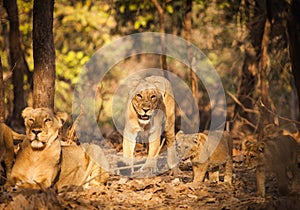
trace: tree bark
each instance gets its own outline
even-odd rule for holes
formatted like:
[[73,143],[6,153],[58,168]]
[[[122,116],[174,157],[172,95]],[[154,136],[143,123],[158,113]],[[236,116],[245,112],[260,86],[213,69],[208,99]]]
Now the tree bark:
[[198,78],[196,74],[193,70],[193,62],[194,54],[193,56],[190,48],[191,46],[191,42],[192,22],[192,0],[187,0],[185,4],[185,8],[184,27],[184,36],[186,40],[189,44],[188,45],[187,53],[189,65],[188,67],[189,77],[191,85],[191,89],[194,99],[196,102],[199,107],[199,97],[198,82]]
[[5,118],[5,113],[4,98],[4,91],[3,76],[3,70],[2,66],[1,57],[0,58],[0,123],[4,122]]
[[55,53],[53,37],[53,20],[54,0],[34,0],[33,17],[33,48],[34,68],[33,87],[34,85],[33,96],[33,105],[35,108],[40,107],[47,107],[54,110],[55,79]]
[[[164,70],[168,70],[167,62],[166,57],[165,36],[164,38],[165,28],[165,24],[164,11],[163,7],[159,4],[157,0],[152,0],[152,2],[156,8],[159,14],[160,26],[160,35],[162,51],[162,55],[160,56],[161,60],[161,68]],[[165,73],[165,77],[167,78],[167,76]]]
[[29,71],[29,69],[25,57],[24,53],[21,47],[21,40],[19,28],[18,9],[17,5],[16,0],[4,0],[4,5],[6,9],[8,15],[9,23],[9,44],[10,60],[10,64],[13,74],[12,73],[13,85],[13,90],[14,94],[13,105],[14,103],[13,112],[10,121],[11,126],[17,129],[23,127],[23,120],[21,116],[21,112],[27,105],[25,98],[24,83],[24,74]]
[[240,131],[246,133],[251,133],[257,129],[259,120],[257,115],[253,112],[249,112],[248,110],[253,110],[255,101],[254,97],[256,89],[255,89],[257,82],[259,70],[258,71],[259,66],[261,50],[262,38],[264,30],[265,16],[265,9],[260,7],[262,4],[256,1],[251,2],[254,4],[249,8],[243,8],[246,10],[248,9],[247,14],[249,14],[249,22],[252,24],[248,24],[248,32],[249,30],[248,38],[249,42],[244,45],[245,49],[245,54],[244,63],[242,67],[237,93],[237,99],[243,106],[236,104],[234,111],[233,122],[232,130]]
[[[300,101],[299,103],[300,97],[300,61],[299,57],[300,53],[300,24],[299,20],[300,16],[299,15],[300,7],[300,3],[297,1],[293,0],[290,5],[289,12],[287,18],[287,26],[288,42],[290,55],[292,66],[292,73],[294,77],[296,89],[297,90],[298,102],[298,110],[300,110]],[[299,120],[300,118],[299,113],[297,113],[298,119]]]
[[[266,12],[267,15],[265,21],[264,30],[262,38],[261,48],[260,67],[260,82],[261,100],[262,104],[260,112],[261,112],[261,118],[260,122],[259,129],[262,133],[264,127],[268,124],[273,123],[278,124],[278,119],[273,115],[266,110],[266,108],[271,110],[274,111],[275,107],[274,107],[271,99],[269,96],[269,89],[268,72],[270,68],[268,52],[268,48],[270,36],[271,26],[271,18],[270,14],[267,8]],[[272,2],[268,1],[266,7],[270,8],[269,2],[270,3]]]
[[239,86],[238,84],[237,98],[239,102],[244,106],[242,108],[240,105],[236,104],[234,111],[234,120],[232,128],[234,130],[252,131],[255,130],[255,123],[253,113],[246,111],[248,110],[252,110],[254,102],[253,101],[253,95],[255,90],[255,86],[257,81],[256,74],[257,76],[257,70],[256,53],[252,45],[250,44],[245,47],[245,57],[241,72]]

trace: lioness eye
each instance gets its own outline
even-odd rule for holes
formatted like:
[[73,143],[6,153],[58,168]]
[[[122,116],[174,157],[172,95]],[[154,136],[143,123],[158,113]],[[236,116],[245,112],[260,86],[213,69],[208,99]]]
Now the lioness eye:
[[50,117],[49,119],[48,117],[47,120],[46,118],[44,122],[46,123],[51,121]]
[[153,101],[156,97],[156,95],[152,95],[151,98]]
[[136,96],[140,99],[142,99],[142,95],[140,94],[136,94]]
[[33,123],[34,121],[35,120],[31,118],[27,120],[30,122],[28,123]]

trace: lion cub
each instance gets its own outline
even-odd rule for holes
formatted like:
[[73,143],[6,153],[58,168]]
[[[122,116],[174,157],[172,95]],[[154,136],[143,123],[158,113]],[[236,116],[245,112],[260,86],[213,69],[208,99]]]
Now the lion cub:
[[271,138],[269,137],[263,140],[258,142],[254,140],[247,140],[243,143],[243,147],[245,154],[245,158],[244,162],[247,167],[251,169],[256,168],[257,193],[262,196],[265,196],[265,179],[267,175],[271,172],[275,173],[280,193],[285,194],[288,192],[288,185],[290,180],[292,182],[291,189],[292,191],[297,190],[298,186],[296,172],[297,174],[297,143],[291,136],[285,135],[280,135],[280,136]]
[[[203,133],[189,134],[185,134],[180,130],[176,135],[178,146],[180,152],[183,156],[182,160],[191,159],[194,176],[193,181],[196,182],[203,182],[208,171],[210,181],[215,182],[219,182],[219,175],[218,171],[220,166],[225,166],[224,182],[232,183],[232,140],[228,132],[220,133],[218,134],[223,136],[222,137],[215,148],[212,148],[212,152],[210,156],[209,155],[209,148],[212,144],[208,141],[217,141],[217,135],[212,135],[207,142],[208,136]],[[202,162],[202,158],[207,154],[209,157]]]

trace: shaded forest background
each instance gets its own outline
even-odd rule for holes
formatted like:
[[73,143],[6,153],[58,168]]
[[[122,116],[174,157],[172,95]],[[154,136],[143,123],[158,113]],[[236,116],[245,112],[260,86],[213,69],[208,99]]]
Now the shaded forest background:
[[[191,42],[204,52],[210,60],[219,74],[227,95],[228,120],[232,129],[247,132],[256,132],[262,126],[268,123],[278,123],[299,119],[299,106],[298,97],[300,89],[300,61],[297,57],[300,53],[300,6],[300,2],[296,0],[227,0],[223,1],[189,0],[144,1],[132,0],[125,1],[59,0],[54,3],[53,30],[53,37],[55,52],[55,87],[54,106],[56,110],[72,113],[72,102],[73,92],[82,68],[99,48],[122,36],[140,32],[164,32],[180,36]],[[1,21],[0,38],[1,57],[3,74],[4,102],[4,120],[16,130],[22,130],[21,110],[25,107],[33,105],[33,73],[35,69],[34,62],[33,29],[34,9],[32,0],[4,0],[0,6]],[[201,130],[209,127],[210,102],[205,89],[186,66],[170,58],[161,63],[160,57],[155,55],[141,55],[127,59],[112,68],[97,88],[96,107],[98,120],[105,132],[110,132],[113,128],[110,111],[112,96],[120,83],[128,73],[147,68],[157,68],[164,67],[181,77],[190,87],[199,106],[201,122]],[[17,12],[10,17],[7,2],[16,2]],[[19,29],[19,37],[11,31]],[[12,49],[17,49],[18,54],[13,55]],[[20,26],[13,25],[17,21]]]

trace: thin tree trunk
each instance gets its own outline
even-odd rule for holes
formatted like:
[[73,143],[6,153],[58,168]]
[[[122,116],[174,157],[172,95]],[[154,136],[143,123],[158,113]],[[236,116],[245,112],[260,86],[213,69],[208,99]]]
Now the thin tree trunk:
[[[261,118],[259,122],[259,129],[260,135],[259,139],[260,139],[264,136],[263,131],[265,126],[271,123],[278,123],[278,120],[275,119],[275,116],[272,116],[266,109],[266,108],[270,109],[274,112],[274,107],[271,100],[269,96],[269,85],[267,72],[269,71],[269,63],[268,48],[270,35],[271,27],[270,19],[268,10],[266,9],[266,13],[264,29],[261,45],[261,51],[260,64],[259,62],[260,69],[259,73],[260,81],[261,101],[262,103],[260,106],[260,112]],[[266,7],[267,9],[268,5],[268,3],[267,2]]]
[[251,7],[245,9],[245,14],[248,14],[249,22],[252,23],[248,25],[248,38],[249,42],[244,45],[245,49],[245,57],[241,72],[240,79],[237,92],[237,99],[242,106],[237,104],[235,105],[232,130],[239,132],[247,133],[251,133],[257,130],[258,126],[259,118],[261,116],[258,116],[252,112],[247,111],[255,109],[254,108],[255,99],[253,98],[255,94],[257,81],[259,63],[260,59],[262,38],[264,29],[264,14],[265,10],[259,6],[262,5],[255,1],[251,1]]
[[[164,32],[165,34],[165,25],[164,10],[160,4],[159,4],[157,0],[152,0],[152,2],[156,8],[159,14],[160,26],[160,37],[161,41],[162,55],[160,56],[161,58],[161,68],[164,70],[168,70],[167,62],[166,57],[165,37]],[[164,76],[167,77],[167,75]]]
[[[292,66],[292,72],[294,77],[296,89],[297,90],[298,102],[298,110],[300,110],[300,61],[299,57],[300,53],[300,23],[298,22],[297,21],[297,17],[300,15],[296,13],[298,12],[300,8],[300,4],[298,3],[297,5],[297,1],[292,1],[290,6],[289,11],[287,18],[287,26],[288,42],[290,55]],[[300,119],[299,113],[297,113],[297,118]]]
[[14,96],[13,105],[14,103],[13,112],[10,121],[11,126],[15,128],[20,129],[23,125],[23,120],[21,116],[21,112],[27,105],[25,98],[24,83],[24,74],[29,71],[29,69],[23,52],[21,46],[21,41],[19,27],[18,10],[16,0],[4,0],[4,5],[7,11],[9,22],[9,41],[10,63],[13,74],[12,76],[13,80],[13,88]]
[[186,40],[189,44],[188,45],[187,53],[188,55],[188,60],[189,64],[188,69],[191,85],[191,90],[194,98],[198,106],[199,104],[198,79],[196,73],[192,70],[193,68],[192,63],[193,65],[193,61],[194,55],[193,56],[190,48],[192,27],[192,0],[187,0],[185,5],[185,9],[184,28],[184,36]]
[[252,110],[254,102],[253,101],[253,95],[255,91],[255,87],[257,80],[256,76],[257,72],[256,52],[251,44],[247,45],[249,46],[245,46],[245,57],[241,72],[239,86],[238,84],[237,98],[239,102],[244,106],[242,107],[237,104],[235,105],[234,114],[234,120],[232,130],[247,132],[247,131],[251,132],[256,129],[255,122],[253,119],[253,113],[248,112],[247,110]]
[[270,97],[269,96],[269,84],[267,72],[269,71],[270,67],[268,52],[268,48],[270,36],[271,26],[270,19],[271,21],[271,10],[270,12],[271,5],[271,1],[266,1],[266,16],[264,28],[264,32],[262,38],[261,49],[260,68],[260,72],[259,77],[260,75],[261,95],[261,101],[263,106],[261,108],[261,115],[262,119],[260,121],[260,131],[262,131],[266,124],[273,123],[278,124],[278,120],[275,116],[270,114],[264,107],[265,106],[267,107],[266,108],[270,109],[275,112],[275,108]]
[[0,123],[4,122],[5,118],[5,113],[4,98],[4,90],[3,75],[3,70],[2,66],[1,57],[0,58]]
[[34,69],[34,74],[33,83],[34,87],[33,94],[33,107],[47,107],[53,109],[54,107],[55,81],[55,53],[53,37],[53,20],[54,0],[34,0],[33,17],[33,47]]

